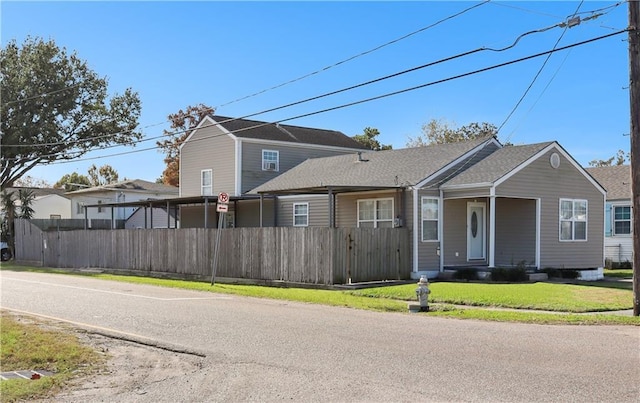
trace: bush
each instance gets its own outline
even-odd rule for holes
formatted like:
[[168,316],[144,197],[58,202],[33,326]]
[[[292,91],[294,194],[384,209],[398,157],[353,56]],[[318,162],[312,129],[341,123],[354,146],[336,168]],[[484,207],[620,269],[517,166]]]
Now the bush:
[[546,268],[541,271],[547,274],[549,278],[575,279],[579,277],[579,270],[569,269]]
[[458,270],[453,274],[453,278],[459,280],[465,280],[469,281],[478,280],[478,275],[476,270],[474,269],[466,268],[468,269],[462,269]]
[[633,264],[629,261],[627,260],[624,262],[612,262],[611,269],[631,269],[633,268]]
[[490,276],[491,281],[519,282],[528,281],[528,276],[525,268],[520,266],[513,268],[496,268],[492,269]]

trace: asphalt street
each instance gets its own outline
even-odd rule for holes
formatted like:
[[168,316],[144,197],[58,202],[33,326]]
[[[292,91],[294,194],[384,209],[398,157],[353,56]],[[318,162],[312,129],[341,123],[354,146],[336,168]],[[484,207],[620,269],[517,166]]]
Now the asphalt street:
[[2,271],[0,275],[1,308],[72,322],[76,325],[141,341],[205,355],[202,371],[183,381],[156,385],[140,401],[401,401],[546,401],[613,402],[640,401],[640,328],[631,326],[571,326],[515,324],[436,318],[421,314],[382,313],[273,300],[267,300],[108,281],[76,276],[37,273]]

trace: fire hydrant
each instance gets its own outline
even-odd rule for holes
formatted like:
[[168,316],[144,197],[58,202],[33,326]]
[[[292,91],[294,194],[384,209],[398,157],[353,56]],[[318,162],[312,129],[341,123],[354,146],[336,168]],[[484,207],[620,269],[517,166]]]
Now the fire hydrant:
[[420,306],[420,312],[429,312],[428,299],[428,294],[430,293],[428,280],[425,275],[421,277],[418,283],[418,287],[415,292]]

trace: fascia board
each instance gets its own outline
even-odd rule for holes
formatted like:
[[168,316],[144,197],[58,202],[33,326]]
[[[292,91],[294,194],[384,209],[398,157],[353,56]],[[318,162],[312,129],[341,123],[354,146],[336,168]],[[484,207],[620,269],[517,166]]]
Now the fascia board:
[[182,143],[179,147],[180,152],[183,146],[188,143],[198,130],[204,127],[208,127],[214,125],[218,127],[221,131],[235,140],[237,137],[219,123],[209,116],[205,116],[195,128],[191,130],[191,132],[187,138]]
[[487,188],[491,188],[495,185],[494,184],[490,182],[487,182],[483,183],[464,184],[460,185],[445,185],[440,187],[441,189],[445,191],[466,190],[476,189],[483,190]]
[[355,148],[351,148],[335,146],[331,146],[315,144],[305,143],[296,143],[284,141],[270,140],[240,137],[239,139],[243,142],[270,145],[277,145],[293,147],[304,148],[313,148],[331,150],[351,151],[356,152],[374,152],[376,151]]
[[425,186],[425,185],[443,172],[454,166],[478,152],[488,145],[492,143],[496,145],[500,148],[503,146],[493,137],[487,141],[480,144],[458,158],[443,167],[439,170],[416,184],[416,188],[421,188]]

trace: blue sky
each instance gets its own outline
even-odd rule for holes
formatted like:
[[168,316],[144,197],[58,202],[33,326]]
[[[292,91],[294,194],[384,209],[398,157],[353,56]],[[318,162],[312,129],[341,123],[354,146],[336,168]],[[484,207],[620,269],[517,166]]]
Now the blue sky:
[[[187,106],[202,103],[218,107],[217,114],[240,117],[382,77],[482,47],[501,48],[512,44],[521,34],[559,24],[578,9],[582,19],[593,15],[590,11],[619,4],[615,2],[556,2],[492,1],[397,42],[328,69],[332,65],[419,30],[481,2],[63,2],[1,2],[1,43],[14,39],[21,43],[28,35],[54,39],[59,46],[75,51],[101,76],[109,77],[109,93],[122,92],[129,86],[139,93],[143,109],[140,123],[146,138],[158,137],[167,126],[167,115]],[[553,54],[525,97],[499,133],[499,140],[520,144],[556,140],[581,164],[613,156],[618,149],[630,151],[627,34],[623,33]],[[485,121],[500,126],[530,85],[547,57],[544,56],[378,100],[285,122],[289,124],[337,130],[351,136],[360,133],[367,126],[380,129],[379,141],[401,149],[432,117],[461,125]],[[569,29],[558,27],[522,37],[514,48],[501,52],[484,51],[323,99],[253,117],[267,122],[285,119],[436,81],[553,49],[560,36],[559,47],[609,34],[627,28],[627,3],[602,10],[605,14]],[[74,162],[36,167],[29,175],[53,183],[66,173],[86,173],[90,165],[111,164],[123,177],[156,181],[164,168],[162,153],[152,150],[98,159],[90,158],[154,147],[155,140],[134,147],[97,150]],[[317,74],[274,89],[270,88],[320,70]],[[267,89],[271,90],[236,102],[232,101]]]

